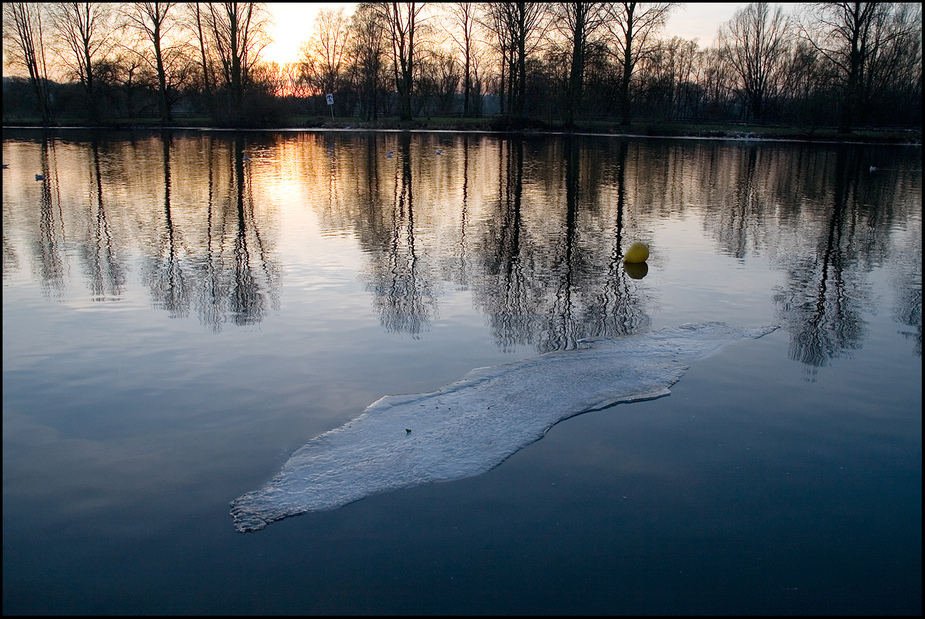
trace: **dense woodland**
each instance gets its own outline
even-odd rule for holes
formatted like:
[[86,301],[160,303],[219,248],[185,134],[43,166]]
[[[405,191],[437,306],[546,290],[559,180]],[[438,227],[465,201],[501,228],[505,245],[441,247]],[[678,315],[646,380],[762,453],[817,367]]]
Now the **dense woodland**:
[[739,122],[837,128],[846,133],[861,127],[921,127],[922,25],[920,3],[837,2],[777,5],[751,3],[720,27],[715,48],[663,34],[667,18],[681,7],[676,3],[359,3],[349,17],[341,10],[323,9],[306,28],[300,57],[281,66],[262,57],[271,32],[270,16],[264,3],[141,3],[3,3],[3,40],[8,69],[18,76],[3,79],[3,123],[88,124],[132,124],[151,118],[167,126],[195,123],[231,127],[311,125],[333,117],[358,124],[394,119],[406,123],[430,117],[483,118],[505,127],[555,126],[568,128],[599,120],[626,126],[640,121]]

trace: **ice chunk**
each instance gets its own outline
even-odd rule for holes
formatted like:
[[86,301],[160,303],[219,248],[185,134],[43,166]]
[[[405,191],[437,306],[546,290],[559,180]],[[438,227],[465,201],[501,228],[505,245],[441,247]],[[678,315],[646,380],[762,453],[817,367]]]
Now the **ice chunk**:
[[262,489],[244,494],[230,504],[236,528],[242,532],[258,530],[274,521],[307,512],[337,508],[372,494],[434,482],[458,479],[486,472],[523,447],[541,438],[552,425],[566,418],[619,403],[655,398],[669,393],[669,387],[679,380],[691,362],[709,355],[728,342],[743,338],[758,338],[775,328],[741,329],[721,323],[707,323],[668,329],[630,337],[584,341],[578,350],[554,352],[500,366],[473,369],[460,380],[432,393],[386,396],[369,406],[359,417],[341,427],[314,438],[292,455],[278,474]]

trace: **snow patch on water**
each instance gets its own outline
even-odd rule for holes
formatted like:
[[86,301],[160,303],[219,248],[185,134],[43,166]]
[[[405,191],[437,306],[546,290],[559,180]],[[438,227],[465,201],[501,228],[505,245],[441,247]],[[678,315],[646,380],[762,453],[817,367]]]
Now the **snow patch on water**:
[[307,512],[334,509],[375,493],[473,476],[488,471],[525,446],[541,438],[553,424],[575,415],[620,403],[646,400],[669,394],[669,387],[681,378],[691,362],[706,357],[725,344],[743,338],[758,338],[774,330],[775,326],[752,329],[732,327],[722,323],[704,323],[614,339],[584,340],[578,350],[554,352],[504,365],[473,369],[460,380],[431,393],[385,396],[371,405],[356,419],[309,441],[292,455],[279,473],[264,488],[244,494],[231,503],[231,512],[238,532],[260,530],[271,522]]

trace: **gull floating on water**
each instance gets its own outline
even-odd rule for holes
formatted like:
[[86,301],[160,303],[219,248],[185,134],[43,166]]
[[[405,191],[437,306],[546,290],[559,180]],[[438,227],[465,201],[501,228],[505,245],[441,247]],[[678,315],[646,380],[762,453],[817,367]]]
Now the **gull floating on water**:
[[874,166],[870,166],[869,171],[869,172],[873,172],[877,171],[877,168]]

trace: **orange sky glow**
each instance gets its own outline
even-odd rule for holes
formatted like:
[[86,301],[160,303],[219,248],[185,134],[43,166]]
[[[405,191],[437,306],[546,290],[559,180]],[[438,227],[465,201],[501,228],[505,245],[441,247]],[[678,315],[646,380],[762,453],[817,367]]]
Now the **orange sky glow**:
[[[271,32],[272,43],[265,48],[262,56],[264,60],[276,62],[281,65],[299,60],[301,44],[311,38],[317,13],[323,9],[334,10],[343,7],[346,15],[351,15],[356,3],[266,3],[274,23]],[[687,3],[672,13],[664,33],[668,36],[677,36],[689,39],[698,38],[701,47],[710,46],[720,25],[731,18],[737,9],[744,7],[747,3]],[[25,75],[22,71],[7,66],[4,53],[3,75]],[[794,4],[783,4],[785,11],[789,12]]]
[[[309,39],[313,30],[315,17],[321,9],[336,10],[342,6],[346,16],[352,14],[355,3],[268,3],[268,7],[274,19],[275,24],[273,34],[274,43],[264,50],[264,59],[282,64],[298,61],[300,44]],[[688,39],[698,38],[701,47],[706,47],[712,44],[717,30],[721,24],[730,19],[737,10],[747,5],[747,3],[688,3],[674,11],[664,33],[669,36],[677,36]],[[785,4],[785,11],[789,11],[789,7]]]

